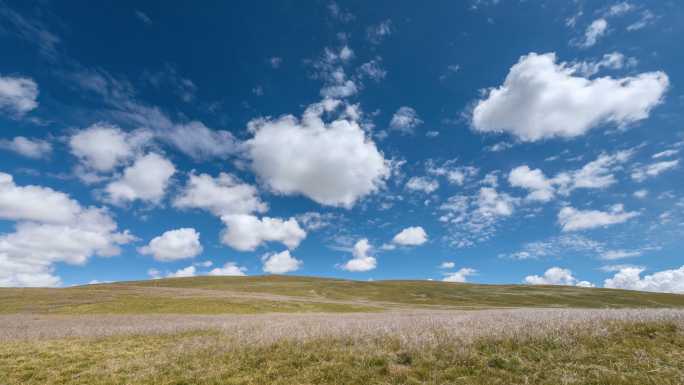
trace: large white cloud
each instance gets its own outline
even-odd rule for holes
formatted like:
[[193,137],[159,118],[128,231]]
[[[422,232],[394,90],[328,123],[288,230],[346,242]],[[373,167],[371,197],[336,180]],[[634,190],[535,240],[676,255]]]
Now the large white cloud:
[[0,172],[0,218],[18,221],[32,221],[56,223],[68,223],[73,222],[82,209],[78,203],[66,194],[46,187],[32,185],[20,186],[16,185],[12,175]]
[[116,167],[129,161],[135,156],[142,146],[151,139],[151,133],[145,130],[140,130],[129,133],[125,132],[118,127],[113,125],[102,123],[98,123],[77,132],[70,137],[69,142],[71,153],[79,159],[84,166],[97,172],[107,172],[111,171]]
[[115,204],[121,204],[137,200],[157,203],[163,198],[171,177],[176,170],[173,164],[165,158],[155,153],[151,153],[137,159],[134,164],[126,168],[120,178],[108,184],[105,189],[111,202]]
[[163,261],[173,261],[183,259],[192,258],[201,253],[203,249],[200,242],[200,234],[193,228],[181,228],[167,231],[151,240],[148,245],[138,248],[139,252],[144,255],[152,255],[156,260]]
[[424,244],[428,239],[427,234],[423,228],[419,226],[412,226],[404,229],[400,232],[394,236],[392,242],[399,245],[406,246],[415,246]]
[[576,231],[600,227],[604,227],[625,222],[639,215],[639,212],[633,212],[625,211],[623,204],[616,204],[611,207],[609,211],[589,210],[579,210],[568,206],[562,208],[558,214],[558,221],[562,228],[562,231]]
[[298,270],[302,266],[303,262],[290,254],[289,250],[286,250],[279,253],[266,254],[262,256],[263,266],[263,271],[272,274],[282,274]]
[[339,267],[345,270],[353,272],[363,272],[375,269],[377,265],[377,259],[368,254],[373,250],[367,238],[363,238],[355,243],[352,250],[353,258],[349,260]]
[[646,275],[642,279],[641,274],[644,270],[643,268],[626,266],[621,268],[613,277],[605,280],[604,287],[634,290],[659,292],[684,293],[684,265],[678,269],[667,270],[656,272],[650,275]]
[[215,178],[207,174],[199,174],[191,173],[187,183],[181,194],[174,200],[173,205],[178,208],[197,208],[206,210],[217,216],[236,214],[247,214],[255,212],[263,213],[267,210],[268,206],[260,200],[257,189],[253,186],[242,182],[232,174],[226,173],[221,173]]
[[60,283],[60,278],[54,275],[54,264],[61,262],[72,264],[84,264],[92,255],[105,256],[117,255],[120,251],[119,246],[136,239],[127,232],[118,232],[116,223],[106,210],[92,207],[84,208],[66,194],[41,186],[16,186],[11,175],[0,173],[0,218],[16,221],[15,232],[0,234],[0,286],[54,286]]
[[284,116],[277,119],[258,119],[249,123],[249,130],[255,135],[245,143],[246,151],[251,163],[251,167],[261,180],[275,192],[288,195],[302,194],[323,205],[352,207],[357,200],[378,190],[390,173],[389,165],[373,141],[368,138],[357,122],[346,119],[338,119],[326,124],[320,116],[326,111],[330,111],[336,107],[336,103],[320,103],[309,107],[302,117],[301,121],[290,115]]
[[552,267],[545,271],[544,276],[533,275],[525,277],[524,283],[534,285],[565,285],[570,286],[593,287],[594,285],[587,281],[580,281],[574,277],[570,270],[558,267]]
[[0,109],[8,112],[13,115],[20,116],[38,107],[37,99],[38,95],[38,86],[33,80],[29,78],[6,76],[0,76]]
[[306,231],[301,228],[295,218],[291,218],[287,220],[276,218],[264,217],[260,219],[255,216],[247,214],[232,214],[222,216],[221,219],[227,227],[222,235],[222,242],[227,245],[242,251],[250,251],[254,250],[264,242],[278,242],[282,243],[290,249],[296,248],[307,235]]
[[602,77],[590,79],[577,74],[577,67],[563,63],[556,63],[556,55],[552,53],[542,54],[531,53],[522,57],[510,70],[504,82],[500,87],[489,90],[485,99],[478,101],[472,113],[472,125],[475,130],[483,132],[508,132],[523,141],[536,141],[542,139],[556,137],[570,138],[582,135],[591,129],[602,124],[610,123],[622,126],[645,119],[649,116],[651,109],[660,103],[669,85],[668,76],[663,72],[650,72],[622,78]]
[[0,140],[0,149],[4,149],[12,151],[26,157],[36,159],[48,157],[52,151],[52,146],[50,142],[39,139],[32,139],[21,136],[17,136],[10,140]]

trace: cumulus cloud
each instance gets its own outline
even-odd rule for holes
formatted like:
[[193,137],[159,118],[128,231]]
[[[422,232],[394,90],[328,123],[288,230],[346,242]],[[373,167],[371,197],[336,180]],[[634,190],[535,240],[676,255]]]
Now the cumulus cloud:
[[511,186],[523,188],[529,190],[530,192],[526,199],[530,200],[546,202],[554,198],[555,192],[552,181],[546,177],[542,171],[538,169],[531,170],[527,165],[525,165],[514,168],[509,174],[508,180]]
[[245,276],[246,274],[247,268],[238,266],[235,262],[228,262],[223,265],[223,267],[219,267],[215,268],[208,272],[208,275],[215,276]]
[[37,96],[38,98],[38,86],[32,79],[20,77],[4,76],[0,76],[0,110],[8,113],[14,116],[20,117],[32,110],[38,107]]
[[415,246],[424,244],[428,240],[428,236],[423,228],[419,226],[412,226],[404,229],[398,233],[393,237],[392,242],[398,245],[405,246]]
[[635,168],[631,174],[632,179],[638,182],[642,182],[647,179],[658,176],[662,173],[675,168],[679,166],[679,160],[662,161],[650,164]]
[[606,34],[608,26],[607,20],[603,18],[600,18],[593,21],[587,28],[584,35],[584,40],[577,44],[581,47],[587,48],[596,44],[597,41]]
[[256,216],[245,214],[222,215],[221,219],[227,227],[222,236],[222,242],[227,245],[235,249],[242,251],[252,251],[265,242],[279,242],[283,244],[291,250],[297,247],[306,236],[306,231],[301,228],[295,218],[290,218],[287,220],[276,218],[264,217],[260,219]]
[[684,293],[684,266],[677,269],[659,271],[652,274],[641,277],[641,273],[646,269],[639,267],[631,267],[627,266],[621,268],[612,278],[604,280],[604,287],[609,288],[613,288],[644,291],[678,293]]
[[321,118],[322,113],[333,110],[338,103],[319,103],[308,108],[301,121],[290,115],[273,120],[267,119],[258,119],[249,123],[249,130],[254,136],[245,143],[246,151],[251,163],[251,168],[264,183],[274,192],[287,195],[301,194],[323,205],[352,207],[356,201],[369,194],[376,192],[384,183],[390,172],[389,164],[375,145],[366,135],[356,121],[345,119],[338,119],[326,124]]
[[163,197],[165,193],[171,177],[176,171],[174,165],[167,159],[155,153],[151,153],[136,160],[134,164],[124,170],[123,175],[116,180],[108,184],[105,189],[108,196],[109,201],[115,204],[122,204],[133,201],[138,200],[154,203],[158,203]]
[[353,272],[363,272],[375,269],[377,265],[377,259],[368,254],[373,250],[367,238],[363,238],[355,243],[352,250],[353,258],[349,260],[344,264],[340,266],[342,269]]
[[97,123],[72,135],[69,140],[69,145],[71,153],[78,158],[82,165],[89,169],[99,172],[107,172],[111,171],[116,167],[126,163],[135,157],[140,150],[142,146],[150,140],[151,134],[145,130],[140,130],[129,133],[125,132],[116,126],[103,123]]
[[207,174],[197,174],[193,172],[189,176],[187,183],[177,198],[173,201],[173,205],[178,208],[197,208],[206,210],[217,216],[236,214],[248,214],[256,212],[262,213],[267,211],[268,207],[259,197],[257,189],[253,186],[242,182],[232,174],[222,172],[215,178]]
[[418,116],[417,112],[413,108],[406,106],[402,106],[395,112],[391,119],[390,124],[390,129],[397,131],[403,134],[414,134],[414,128],[422,124],[423,122]]
[[510,70],[502,86],[488,90],[484,99],[477,102],[472,113],[472,127],[479,132],[508,132],[523,141],[529,142],[556,137],[571,138],[583,135],[591,129],[604,124],[627,125],[647,118],[654,107],[660,103],[669,85],[669,77],[663,72],[649,72],[622,78],[603,77],[590,79],[577,74],[578,69],[566,63],[557,63],[555,53],[539,54],[531,53],[522,57]]
[[428,178],[424,177],[411,177],[406,184],[406,189],[413,191],[420,191],[429,194],[435,191],[439,188],[439,182],[433,179]]
[[273,253],[262,255],[263,266],[262,268],[264,272],[272,274],[284,274],[290,272],[297,271],[303,264],[303,262],[290,255],[290,250],[286,250],[279,253]]
[[594,285],[587,281],[580,281],[574,277],[571,270],[558,267],[554,267],[547,269],[543,276],[533,275],[525,277],[524,283],[534,285],[562,285],[571,286],[590,287],[594,287]]
[[454,282],[463,283],[467,282],[467,277],[475,274],[478,272],[474,269],[470,268],[462,268],[455,272],[445,273],[447,275],[443,279],[444,282]]
[[154,238],[150,241],[148,245],[138,248],[138,252],[144,255],[152,255],[156,260],[165,262],[183,259],[192,258],[201,253],[203,249],[199,240],[200,234],[193,228],[178,228],[180,229],[166,231],[161,235]]
[[122,232],[117,231],[117,224],[106,210],[94,207],[85,208],[66,194],[46,187],[29,185],[24,187],[16,185],[11,175],[0,172],[0,219],[16,221],[14,232],[0,234],[0,286],[54,286],[60,284],[60,279],[53,274],[54,264],[60,262],[77,265],[86,263],[91,256],[111,256],[120,253],[119,246],[136,239],[126,231]]
[[561,209],[558,215],[558,222],[561,226],[563,232],[572,231],[578,231],[610,226],[616,224],[623,223],[639,215],[639,212],[632,212],[624,211],[624,206],[621,204],[614,204],[609,211],[589,210],[579,210],[568,206]]
[[0,149],[8,150],[29,158],[37,159],[49,157],[52,152],[52,146],[50,142],[39,139],[32,139],[21,136],[17,136],[10,140],[0,140]]
[[32,185],[20,186],[16,185],[12,175],[0,172],[0,218],[16,221],[31,221],[55,223],[71,223],[81,212],[83,208],[66,194],[46,187]]

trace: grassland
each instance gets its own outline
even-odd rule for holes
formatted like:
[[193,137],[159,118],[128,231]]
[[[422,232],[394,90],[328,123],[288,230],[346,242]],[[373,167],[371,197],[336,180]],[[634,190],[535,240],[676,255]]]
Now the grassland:
[[53,289],[0,289],[0,314],[26,313],[81,314],[225,314],[244,314],[278,312],[364,312],[406,308],[469,309],[535,307],[596,308],[641,308],[684,307],[684,296],[680,295],[605,289],[595,289],[559,286],[481,285],[422,281],[390,281],[368,282],[288,276],[265,276],[261,277],[207,277],[177,278]]
[[684,296],[678,295],[567,287],[493,286],[417,281],[362,282],[298,277],[197,277],[83,286],[59,289],[0,289],[0,385],[37,384],[346,384],[548,384],[665,385],[684,384]]

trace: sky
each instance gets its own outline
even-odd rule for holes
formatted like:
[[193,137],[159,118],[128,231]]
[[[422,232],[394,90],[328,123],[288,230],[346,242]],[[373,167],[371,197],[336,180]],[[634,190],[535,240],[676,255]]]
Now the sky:
[[102,2],[0,1],[0,8],[0,286],[61,286],[179,276],[289,274],[362,280],[413,279],[481,283],[555,284],[684,293],[684,90],[684,49],[684,5],[674,1],[596,1],[488,0],[416,2],[317,1],[187,2],[118,1]]

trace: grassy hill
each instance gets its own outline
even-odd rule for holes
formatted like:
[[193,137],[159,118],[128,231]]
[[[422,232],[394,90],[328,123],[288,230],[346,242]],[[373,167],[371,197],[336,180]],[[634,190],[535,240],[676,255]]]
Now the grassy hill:
[[133,314],[168,313],[201,314],[289,312],[352,312],[410,308],[461,308],[470,309],[516,307],[642,308],[671,307],[684,307],[684,295],[638,292],[621,290],[559,286],[493,285],[464,284],[427,281],[378,281],[370,282],[290,276],[217,277],[178,278],[93,285],[65,288],[20,288],[0,289],[0,314],[23,313],[94,314],[112,313]]

